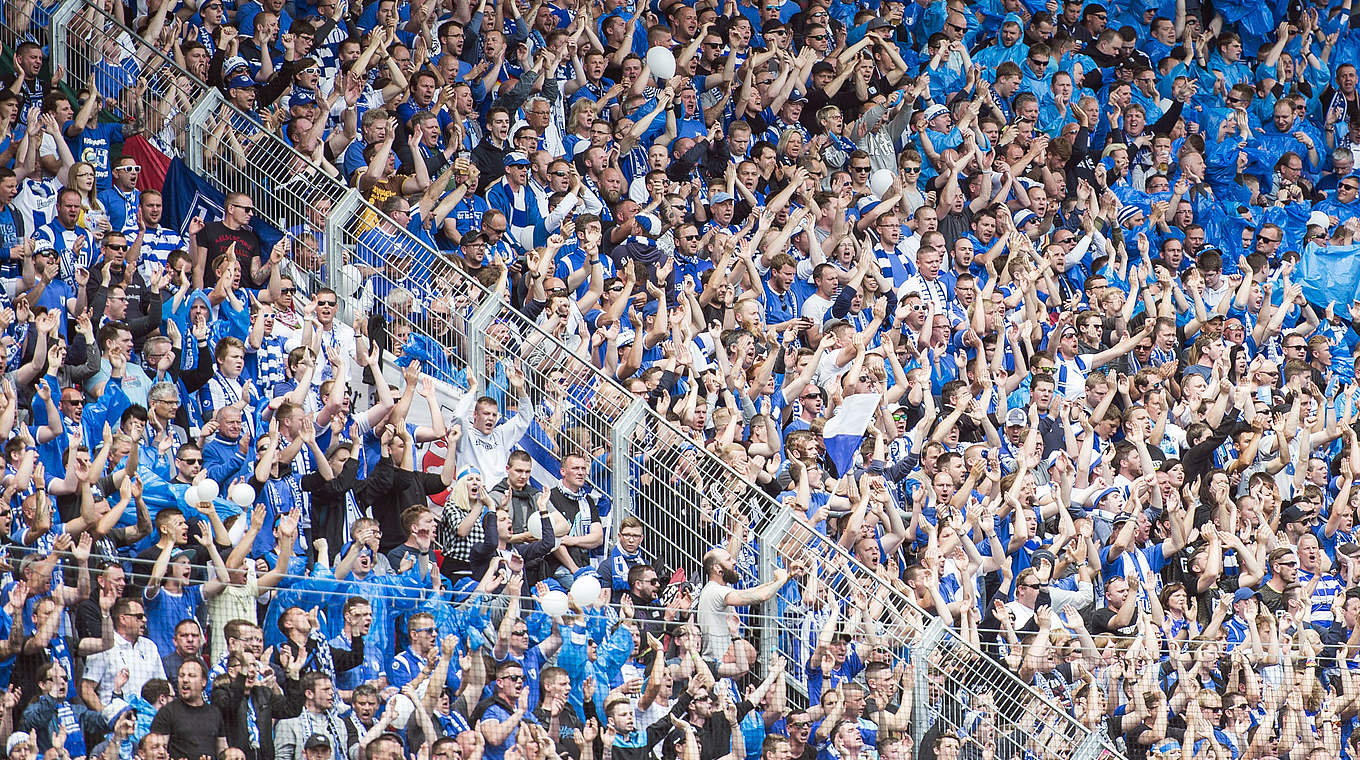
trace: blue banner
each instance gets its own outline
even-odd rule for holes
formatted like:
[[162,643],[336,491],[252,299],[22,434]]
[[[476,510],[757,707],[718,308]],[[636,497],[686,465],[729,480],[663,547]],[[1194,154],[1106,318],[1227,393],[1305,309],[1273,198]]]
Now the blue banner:
[[[194,217],[202,218],[206,223],[222,219],[225,202],[225,194],[210,183],[192,172],[182,159],[176,158],[171,161],[167,172],[163,192],[163,215],[162,224],[177,231],[187,239],[189,224]],[[261,255],[266,258],[275,243],[283,237],[283,233],[268,222],[265,216],[258,212],[250,224],[261,240]]]

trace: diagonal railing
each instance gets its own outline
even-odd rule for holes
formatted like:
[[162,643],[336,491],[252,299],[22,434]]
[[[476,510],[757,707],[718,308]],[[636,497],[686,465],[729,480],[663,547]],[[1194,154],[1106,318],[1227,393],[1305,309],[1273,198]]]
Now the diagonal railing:
[[[702,558],[709,549],[727,544],[735,521],[750,522],[750,531],[735,549],[746,581],[769,579],[778,565],[814,559],[824,576],[845,579],[812,599],[793,592],[775,602],[778,614],[753,615],[748,621],[757,631],[764,662],[777,652],[787,655],[798,674],[811,650],[808,621],[833,605],[851,605],[855,588],[874,603],[879,619],[867,623],[898,659],[915,663],[916,746],[934,730],[947,728],[964,733],[978,706],[966,696],[986,693],[1009,705],[999,728],[1016,731],[1038,756],[1093,758],[1114,752],[1070,715],[919,609],[897,579],[871,571],[717,457],[698,439],[596,367],[597,351],[552,322],[531,320],[510,305],[501,279],[483,273],[484,281],[468,275],[452,258],[396,224],[355,190],[268,130],[88,0],[64,0],[53,11],[50,50],[73,82],[87,82],[109,63],[110,52],[137,58],[150,84],[143,92],[122,96],[139,102],[167,155],[181,155],[193,171],[222,191],[247,194],[263,216],[292,242],[291,273],[306,293],[327,286],[339,291],[346,315],[372,311],[383,316],[374,326],[391,338],[388,349],[399,354],[408,334],[424,341],[427,368],[448,386],[468,388],[515,408],[508,379],[517,365],[525,372],[533,417],[527,444],[547,466],[575,453],[590,461],[589,485],[610,498],[610,535],[624,515],[637,515],[649,528],[648,549],[664,565],[702,583]],[[390,287],[372,288],[374,270],[391,275]]]

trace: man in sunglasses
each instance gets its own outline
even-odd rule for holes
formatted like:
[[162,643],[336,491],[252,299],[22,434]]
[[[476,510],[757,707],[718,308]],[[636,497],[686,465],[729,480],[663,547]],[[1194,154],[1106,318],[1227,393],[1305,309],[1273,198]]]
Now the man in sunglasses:
[[474,710],[470,722],[476,723],[480,721],[479,729],[485,741],[485,757],[498,759],[504,757],[508,749],[515,746],[522,722],[538,723],[529,703],[529,693],[525,686],[525,676],[523,666],[512,660],[503,663],[497,668],[493,695],[481,701]]
[[134,156],[121,156],[113,168],[111,186],[99,193],[99,199],[107,213],[112,230],[129,235],[135,234],[138,226],[140,195],[137,189],[137,182],[140,175],[141,168]]
[[251,289],[261,289],[267,285],[269,273],[266,268],[261,278],[256,277],[258,267],[251,267],[252,262],[264,263],[260,238],[251,226],[256,210],[251,197],[240,193],[226,195],[222,218],[218,221],[190,224],[191,250],[196,281],[200,276],[203,280],[194,284],[207,288],[214,287],[217,279],[216,268],[210,265],[220,256],[226,254],[233,244],[235,255],[241,264],[242,286]]

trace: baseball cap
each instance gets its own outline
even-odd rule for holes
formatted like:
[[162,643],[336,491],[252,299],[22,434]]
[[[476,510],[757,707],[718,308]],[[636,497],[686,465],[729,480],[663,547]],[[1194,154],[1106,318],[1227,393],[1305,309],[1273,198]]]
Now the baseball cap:
[[1310,515],[1302,507],[1296,504],[1291,504],[1282,511],[1281,516],[1281,523],[1286,525],[1295,522],[1300,522]]
[[1324,211],[1312,211],[1309,215],[1307,222],[1307,226],[1316,226],[1326,230],[1332,226],[1330,218]]
[[1022,209],[1014,213],[1013,221],[1017,229],[1028,223],[1038,219],[1037,215],[1032,211],[1028,209]]
[[320,733],[312,733],[306,740],[304,744],[304,749],[331,748],[331,741],[327,735]]
[[725,202],[734,201],[733,195],[724,191],[719,191],[712,196],[709,205],[714,205]]
[[506,154],[503,159],[503,166],[507,167],[512,166],[530,166],[530,161],[526,155],[517,151],[513,151]]
[[883,28],[888,28],[892,26],[892,24],[883,18],[879,17],[880,18],[875,18],[869,21],[866,27],[866,31],[872,31]]
[[1023,409],[1016,408],[1007,411],[1004,422],[1005,426],[1023,426],[1028,422],[1028,417]]
[[244,74],[238,74],[229,78],[227,82],[228,89],[242,89],[256,86],[256,82],[250,77]]
[[1238,588],[1233,595],[1233,603],[1243,602],[1252,598],[1259,596],[1258,592],[1250,588]]

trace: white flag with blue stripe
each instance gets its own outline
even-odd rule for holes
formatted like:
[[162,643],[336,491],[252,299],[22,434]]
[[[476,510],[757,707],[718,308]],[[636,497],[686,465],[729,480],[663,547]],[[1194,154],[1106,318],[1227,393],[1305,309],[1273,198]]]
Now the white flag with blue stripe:
[[850,472],[855,454],[859,449],[865,432],[870,423],[882,397],[880,393],[855,394],[845,398],[833,417],[825,425],[823,433],[827,454],[834,465],[838,475],[844,475]]

